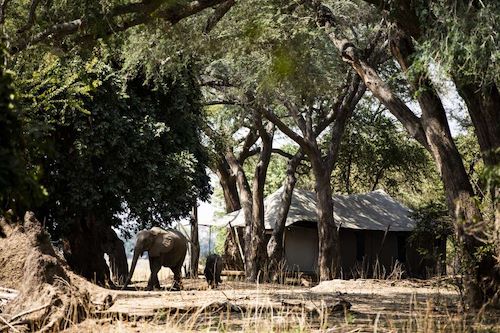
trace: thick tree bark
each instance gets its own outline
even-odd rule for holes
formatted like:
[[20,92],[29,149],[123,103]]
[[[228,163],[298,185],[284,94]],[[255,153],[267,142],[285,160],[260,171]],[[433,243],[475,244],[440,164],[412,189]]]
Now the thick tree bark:
[[[267,170],[270,160],[272,149],[272,144],[274,129],[272,126],[266,129],[262,123],[262,116],[260,112],[254,110],[253,115],[254,125],[262,142],[258,162],[255,170],[253,182],[251,189],[243,169],[242,164],[234,155],[231,148],[226,151],[226,159],[236,180],[240,195],[240,202],[243,212],[246,225],[245,230],[245,274],[247,281],[252,282],[256,281],[266,262],[265,230],[264,221],[264,188]],[[251,142],[257,141],[252,139]]]
[[253,218],[252,197],[250,186],[241,165],[234,155],[231,148],[227,150],[226,158],[231,168],[233,175],[235,175],[240,195],[240,203],[243,211],[245,223],[244,244],[245,242],[245,275],[248,280],[256,270],[256,263],[250,260],[256,252],[252,252],[250,248],[252,233]]
[[296,171],[304,156],[303,152],[299,150],[288,162],[286,176],[283,182],[283,192],[281,195],[281,203],[279,207],[278,217],[275,224],[272,235],[267,245],[267,251],[270,264],[270,273],[277,272],[278,264],[283,260],[284,250],[284,233],[286,222],[292,199],[293,191],[297,180],[296,175]]
[[[225,210],[227,214],[241,209],[241,206],[238,192],[236,178],[232,173],[229,164],[224,156],[219,159],[219,160],[214,171],[217,175],[223,192],[225,203]],[[240,252],[240,248],[239,246],[242,242],[240,235],[230,226],[228,226],[228,233],[224,245],[224,255],[223,262],[227,269],[236,270],[244,270],[244,259]]]
[[323,165],[323,160],[313,159],[311,161],[313,172],[315,176],[315,186],[317,201],[318,229],[319,245],[318,267],[320,280],[330,280],[336,277],[340,266],[340,248],[338,232],[334,222],[333,211],[333,206],[332,191],[330,183],[331,171],[326,169]]
[[66,260],[73,271],[91,281],[98,284],[102,285],[110,281],[109,272],[109,268],[106,263],[104,257],[104,251],[102,247],[102,238],[101,234],[102,228],[95,218],[92,214],[88,215],[75,221],[69,234],[65,236],[64,240],[63,253]]
[[231,172],[230,166],[228,164],[226,159],[223,156],[217,163],[215,171],[218,177],[220,184],[222,188],[225,202],[226,213],[230,213],[234,211],[239,210],[241,206],[237,187],[236,178]]
[[102,240],[103,251],[108,254],[110,267],[112,276],[114,281],[119,284],[123,284],[125,282],[128,275],[128,264],[125,250],[123,241],[119,238],[115,231],[108,225],[104,225],[102,230],[103,242]]
[[454,81],[457,87],[459,93],[464,100],[467,106],[481,150],[483,159],[486,164],[492,166],[500,164],[500,152],[496,151],[500,148],[500,95],[497,86],[493,83],[484,88],[479,85],[472,84],[472,79],[465,83],[460,80],[456,79]]
[[223,259],[224,267],[229,270],[244,270],[244,256],[243,249],[244,245],[242,240],[243,236],[238,230],[228,226],[228,234],[225,241],[224,246],[224,252]]
[[263,272],[267,260],[267,256],[265,238],[264,209],[264,189],[267,172],[272,152],[272,146],[274,130],[274,125],[271,123],[265,128],[262,122],[263,115],[255,109],[254,114],[254,124],[257,129],[262,142],[259,156],[259,160],[255,169],[252,187],[252,228],[250,238],[250,246],[246,247],[246,251],[250,250],[249,260],[253,260],[256,264],[254,269],[249,272],[246,279],[253,282],[257,280],[259,272]]
[[[246,275],[247,281],[253,282],[257,281],[259,273],[263,273],[267,258],[265,238],[264,211],[264,188],[268,162],[264,165],[263,161],[260,161],[255,173],[255,177],[253,182],[252,201],[252,224],[250,234],[245,238],[249,240],[249,246],[245,246],[245,252],[248,253],[247,269],[247,273]],[[261,275],[260,279],[265,278]],[[252,262],[249,266],[248,262]]]
[[200,251],[199,237],[198,218],[198,211],[196,203],[193,207],[190,218],[190,225],[191,229],[190,234],[190,278],[198,278],[198,270]]
[[[474,255],[485,244],[478,240],[486,238],[483,230],[476,227],[477,221],[481,221],[481,213],[474,199],[474,192],[460,154],[453,141],[446,116],[445,110],[426,73],[422,72],[410,84],[414,92],[418,91],[416,97],[422,111],[422,123],[431,153],[435,161],[444,184],[449,208],[456,218],[455,229],[457,237],[462,246],[462,256],[465,271],[471,274],[465,274],[465,284],[468,303],[476,307],[481,306],[494,291],[481,281],[487,276],[491,276],[491,268],[494,261],[490,256],[484,254],[478,262]],[[405,72],[412,66],[411,58],[415,51],[411,40],[402,32],[392,33],[391,48],[393,54]]]

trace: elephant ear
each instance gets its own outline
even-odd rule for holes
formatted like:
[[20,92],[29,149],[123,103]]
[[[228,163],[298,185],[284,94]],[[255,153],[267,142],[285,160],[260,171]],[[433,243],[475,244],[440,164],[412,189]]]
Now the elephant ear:
[[161,255],[162,254],[170,252],[173,249],[174,245],[174,240],[171,235],[167,232],[166,232],[156,235],[156,236],[152,246],[149,252],[149,256],[156,257]]

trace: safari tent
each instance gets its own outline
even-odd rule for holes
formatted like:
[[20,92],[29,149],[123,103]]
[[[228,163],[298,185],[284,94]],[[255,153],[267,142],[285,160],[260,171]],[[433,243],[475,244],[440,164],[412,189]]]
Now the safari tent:
[[[377,190],[369,193],[344,196],[339,194],[333,197],[335,225],[339,228],[342,276],[347,277],[375,276],[391,272],[397,262],[409,276],[425,276],[439,271],[442,267],[436,268],[437,262],[424,257],[409,240],[409,236],[416,226],[416,222],[410,217],[411,211],[382,190]],[[284,252],[287,270],[313,273],[317,271],[318,243],[316,208],[316,196],[314,192],[296,189],[293,195],[290,209],[286,222]],[[282,188],[265,198],[265,223],[266,233],[269,239],[277,219],[281,200]],[[233,228],[234,234],[242,235],[245,223],[242,211],[240,210],[224,216],[218,223]],[[444,258],[445,248],[445,240],[439,240],[434,244],[426,244],[422,246]],[[243,237],[238,237],[242,247]]]

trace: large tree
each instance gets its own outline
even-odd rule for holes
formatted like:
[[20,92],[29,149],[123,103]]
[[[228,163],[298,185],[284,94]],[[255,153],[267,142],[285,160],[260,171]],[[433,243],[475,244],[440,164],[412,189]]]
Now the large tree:
[[[228,127],[211,128],[216,124],[207,125],[205,132],[210,138],[213,144],[215,165],[217,173],[223,176],[227,174],[228,178],[220,178],[222,186],[228,186],[227,179],[233,179],[238,191],[238,202],[241,206],[245,220],[245,232],[244,237],[245,255],[244,262],[246,277],[248,281],[256,281],[259,275],[264,269],[266,262],[264,216],[264,189],[268,166],[271,158],[274,129],[271,123],[266,124],[260,111],[261,106],[251,93],[247,91],[240,101],[233,102],[240,105],[240,112],[243,111],[242,123],[236,122],[237,127],[233,127],[234,131],[227,131]],[[250,182],[245,171],[244,164],[249,157],[256,155],[258,160],[253,169],[253,176]],[[232,205],[235,200],[226,198],[234,198],[229,188],[223,188],[227,205]],[[238,140],[233,139],[242,128],[248,131]],[[224,122],[235,124],[226,114]],[[232,234],[233,242],[238,235]]]
[[64,253],[71,267],[84,276],[102,283],[108,274],[103,254],[109,244],[117,244],[109,234],[112,226],[120,227],[119,213],[139,222],[136,226],[121,225],[126,232],[153,226],[168,226],[173,219],[187,215],[197,198],[205,198],[209,191],[208,178],[205,173],[206,157],[200,144],[199,129],[201,110],[199,100],[200,95],[190,64],[182,64],[166,78],[162,86],[144,85],[141,75],[124,81],[110,66],[94,58],[88,62],[77,59],[67,60],[48,55],[42,66],[33,74],[21,82],[26,118],[30,125],[28,138],[32,140],[30,163],[41,172],[40,182],[49,194],[46,201],[38,210],[38,215],[46,220],[46,224],[55,239],[63,239]]
[[[298,143],[311,162],[316,177],[319,206],[320,260],[319,266],[322,279],[328,279],[335,275],[335,268],[338,262],[334,258],[339,254],[335,247],[338,243],[335,233],[331,201],[330,177],[345,124],[364,91],[359,79],[351,75],[347,79],[346,68],[340,62],[328,54],[328,44],[325,38],[315,32],[307,22],[299,21],[290,13],[290,8],[285,8],[273,1],[266,1],[259,10],[255,10],[255,3],[251,1],[240,6],[233,7],[231,14],[234,21],[222,22],[213,32],[224,28],[219,39],[213,35],[214,41],[223,45],[227,44],[231,51],[221,55],[224,59],[217,62],[224,64],[233,70],[226,71],[229,82],[238,82],[243,91],[251,89],[258,106],[258,111],[273,123],[283,132]],[[324,132],[335,119],[332,142],[325,155],[320,148],[320,141]],[[239,41],[228,40],[225,36],[232,31],[239,37]],[[336,70],[335,74],[329,73],[327,68]],[[244,207],[240,188],[240,199]],[[301,131],[301,135],[296,134],[296,130]],[[259,220],[263,222],[263,215]],[[251,218],[249,213],[247,219]]]
[[[484,242],[486,230],[481,227],[482,215],[474,198],[475,194],[451,134],[443,104],[432,83],[426,66],[417,66],[414,41],[418,39],[420,28],[414,6],[404,1],[394,3],[390,7],[397,26],[390,34],[390,50],[394,59],[399,65],[407,80],[407,84],[422,112],[420,116],[411,110],[384,80],[376,68],[370,65],[365,56],[352,41],[353,36],[342,33],[342,26],[338,26],[336,17],[330,8],[318,1],[307,1],[315,9],[318,24],[326,30],[331,41],[337,48],[343,59],[353,67],[369,89],[403,125],[410,134],[431,153],[443,181],[450,213],[456,217],[455,225],[456,235],[461,244],[464,272],[468,303],[473,306],[478,306],[494,296],[500,279],[498,270],[492,269],[494,262],[491,253],[475,258],[474,254],[488,246]],[[496,125],[489,125],[494,129]]]

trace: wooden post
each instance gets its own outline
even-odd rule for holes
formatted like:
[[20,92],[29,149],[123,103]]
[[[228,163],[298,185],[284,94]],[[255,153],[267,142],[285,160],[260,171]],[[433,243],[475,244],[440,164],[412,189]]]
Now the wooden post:
[[388,232],[390,228],[390,225],[388,225],[384,233],[384,234],[379,250],[377,254],[377,259],[378,259],[381,252],[383,248],[386,238]]
[[191,252],[190,263],[190,278],[198,278],[198,267],[200,251],[199,237],[198,228],[198,217],[197,204],[195,204],[192,209],[190,220],[191,231],[190,247]]
[[239,235],[236,227],[233,228],[231,224],[231,222],[228,223],[230,232],[233,232],[233,234],[236,244],[237,244],[240,256],[243,263],[244,269],[244,271],[246,271],[245,268],[244,252],[243,251],[239,237]]

